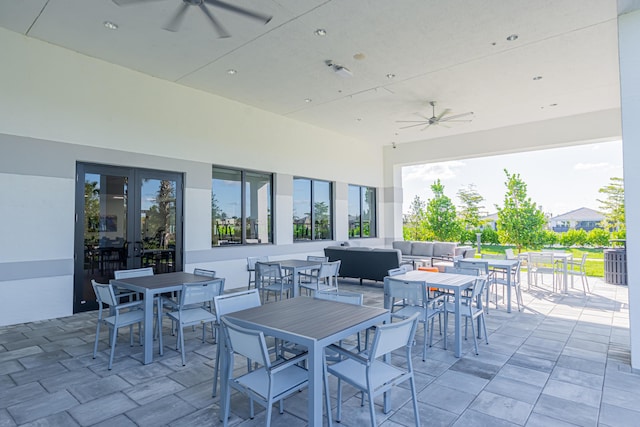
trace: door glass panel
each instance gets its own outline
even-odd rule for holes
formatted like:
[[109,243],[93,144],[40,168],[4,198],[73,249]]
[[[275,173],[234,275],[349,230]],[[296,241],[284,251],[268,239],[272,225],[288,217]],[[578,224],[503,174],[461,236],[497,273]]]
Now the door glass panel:
[[293,182],[293,220],[294,240],[311,240],[312,236],[311,229],[311,180],[302,178],[295,178]]
[[325,240],[332,239],[331,208],[331,185],[329,182],[321,181],[314,181],[313,198],[314,230],[314,239],[319,240]]
[[350,185],[348,188],[348,208],[349,230],[349,237],[361,237],[360,221],[361,221],[360,215],[361,211],[360,187]]
[[141,182],[140,192],[141,198],[140,221],[140,238],[137,242],[136,253],[140,250],[141,263],[142,267],[153,267],[156,274],[175,271],[176,229],[176,182],[172,180],[143,178]]
[[83,233],[84,253],[83,270],[84,282],[82,300],[85,301],[94,299],[91,282],[91,278],[101,283],[106,283],[113,278],[113,271],[126,268],[127,264],[127,201],[128,177],[91,173],[86,173],[84,177],[84,212]]

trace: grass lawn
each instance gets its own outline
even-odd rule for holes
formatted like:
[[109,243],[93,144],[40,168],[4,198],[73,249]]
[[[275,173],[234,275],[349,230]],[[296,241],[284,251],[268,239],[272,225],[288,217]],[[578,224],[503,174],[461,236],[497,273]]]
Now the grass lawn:
[[[562,251],[571,252],[574,260],[580,260],[583,253],[587,253],[586,268],[586,272],[588,276],[599,277],[604,277],[604,255],[603,248],[576,248],[555,247],[551,248],[544,248]],[[491,254],[504,254],[506,249],[513,248],[512,246],[492,245],[482,245],[482,253]],[[523,248],[523,252],[530,251]],[[514,248],[514,252],[517,253],[517,252]],[[475,256],[480,257],[480,254]]]

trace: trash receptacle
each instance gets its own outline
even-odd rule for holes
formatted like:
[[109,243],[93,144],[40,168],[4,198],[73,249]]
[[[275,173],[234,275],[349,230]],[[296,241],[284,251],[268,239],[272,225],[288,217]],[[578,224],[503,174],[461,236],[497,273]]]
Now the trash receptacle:
[[610,284],[621,285],[627,285],[626,249],[622,248],[604,249],[604,266],[605,282]]

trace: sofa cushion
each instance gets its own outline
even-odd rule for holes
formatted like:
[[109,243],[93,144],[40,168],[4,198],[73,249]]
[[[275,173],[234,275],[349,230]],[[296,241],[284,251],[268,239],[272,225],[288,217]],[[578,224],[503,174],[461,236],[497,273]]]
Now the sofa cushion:
[[413,256],[417,256],[432,257],[434,252],[434,242],[412,242],[411,255]]
[[393,241],[392,244],[393,249],[398,249],[401,251],[402,255],[411,255],[412,249],[412,242],[410,241]]
[[434,242],[433,249],[433,257],[453,256],[454,254],[457,243],[453,242]]

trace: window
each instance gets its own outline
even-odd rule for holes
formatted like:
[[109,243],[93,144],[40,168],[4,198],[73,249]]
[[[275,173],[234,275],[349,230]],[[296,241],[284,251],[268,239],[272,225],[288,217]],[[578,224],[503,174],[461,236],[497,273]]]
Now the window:
[[304,178],[294,178],[293,185],[293,237],[294,241],[316,240],[332,240],[332,194],[330,182],[313,180]]
[[349,185],[348,195],[349,233],[349,238],[372,237],[376,237],[376,207],[375,188]]
[[212,246],[218,246],[234,244],[256,244],[272,242],[272,174],[223,168],[214,166],[212,174]]

